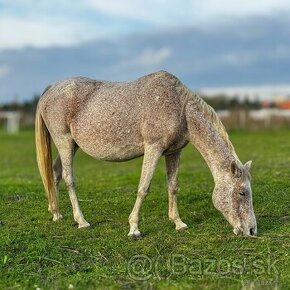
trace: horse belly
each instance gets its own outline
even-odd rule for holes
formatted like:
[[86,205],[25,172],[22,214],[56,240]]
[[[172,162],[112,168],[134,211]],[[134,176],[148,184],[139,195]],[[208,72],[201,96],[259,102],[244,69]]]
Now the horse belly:
[[75,141],[83,151],[97,159],[109,161],[126,161],[143,155],[144,151],[143,140],[140,133],[135,129],[133,129],[128,126],[123,126],[119,123],[111,121],[108,125],[108,122],[100,123],[95,123],[91,122],[87,119],[86,121],[72,123],[71,130],[72,135]]

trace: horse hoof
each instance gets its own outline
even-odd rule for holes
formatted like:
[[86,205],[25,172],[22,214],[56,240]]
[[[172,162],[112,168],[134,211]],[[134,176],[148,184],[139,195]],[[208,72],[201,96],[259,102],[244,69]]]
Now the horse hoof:
[[183,231],[189,228],[188,227],[185,223],[181,223],[177,225],[176,226],[176,230],[179,231]]
[[139,230],[134,230],[134,232],[132,232],[130,231],[128,235],[130,237],[135,240],[140,239],[141,238],[141,234]]
[[90,227],[90,224],[87,222],[83,222],[85,223],[80,223],[78,227],[80,229],[81,228],[85,228]]
[[58,214],[53,214],[53,221],[55,222],[60,220],[61,218],[62,220],[62,216],[59,212]]

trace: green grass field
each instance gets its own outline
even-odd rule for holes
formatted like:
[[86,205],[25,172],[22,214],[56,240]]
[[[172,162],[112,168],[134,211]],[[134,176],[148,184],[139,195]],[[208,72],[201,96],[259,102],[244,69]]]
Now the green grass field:
[[72,211],[67,193],[62,183],[60,190],[60,206],[64,218],[61,222],[53,223],[47,209],[47,203],[35,160],[34,136],[31,130],[11,137],[0,132],[0,289],[92,289],[101,288],[184,289],[290,289],[290,130],[251,132],[236,131],[229,134],[241,160],[245,162],[252,158],[253,162],[252,168],[254,204],[258,225],[258,238],[237,237],[232,232],[232,228],[212,205],[211,194],[214,185],[210,171],[197,151],[190,145],[183,151],[180,172],[179,213],[189,227],[188,231],[177,233],[167,216],[167,195],[165,181],[164,159],[161,161],[153,179],[151,190],[142,207],[140,218],[140,226],[143,236],[142,240],[132,240],[126,236],[129,230],[128,217],[134,205],[142,158],[123,163],[109,163],[97,161],[79,151],[75,159],[75,168],[78,195],[85,217],[92,224],[91,228],[78,230],[73,222]]

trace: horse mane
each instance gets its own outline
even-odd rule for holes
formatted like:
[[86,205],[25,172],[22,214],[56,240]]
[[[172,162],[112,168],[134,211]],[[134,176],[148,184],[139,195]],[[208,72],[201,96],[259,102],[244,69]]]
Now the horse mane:
[[184,100],[185,104],[190,100],[192,100],[197,106],[205,115],[207,117],[208,117],[215,129],[219,132],[221,137],[224,141],[226,145],[231,152],[236,158],[236,160],[239,160],[237,156],[233,145],[230,140],[227,132],[225,128],[217,114],[213,108],[204,101],[201,97],[190,90],[184,85],[182,84],[181,90],[182,94],[185,98]]

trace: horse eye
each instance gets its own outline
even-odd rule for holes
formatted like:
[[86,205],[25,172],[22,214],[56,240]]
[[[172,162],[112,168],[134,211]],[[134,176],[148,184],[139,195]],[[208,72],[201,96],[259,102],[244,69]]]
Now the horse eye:
[[239,193],[240,196],[245,196],[247,194],[243,191],[242,191],[240,192]]

